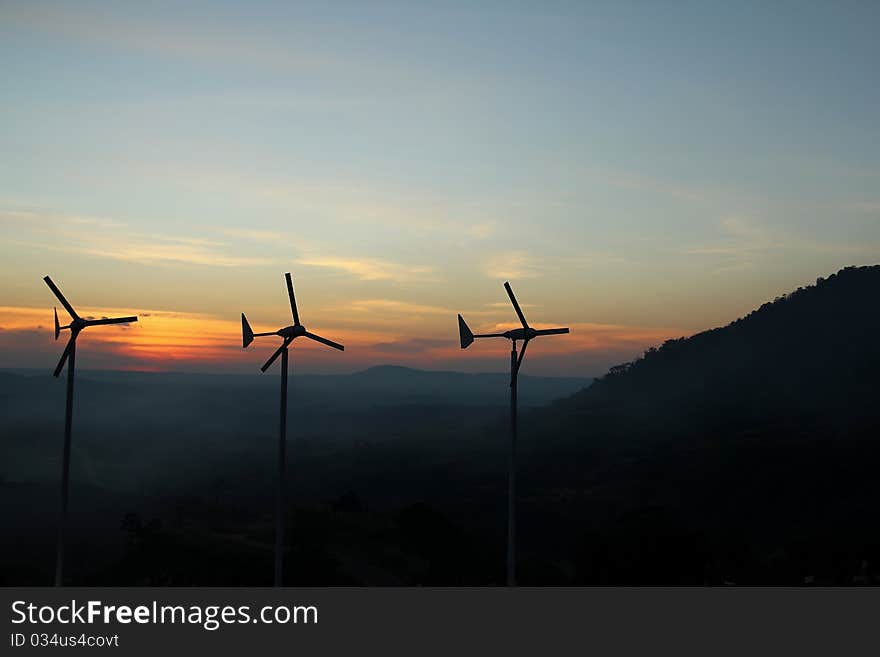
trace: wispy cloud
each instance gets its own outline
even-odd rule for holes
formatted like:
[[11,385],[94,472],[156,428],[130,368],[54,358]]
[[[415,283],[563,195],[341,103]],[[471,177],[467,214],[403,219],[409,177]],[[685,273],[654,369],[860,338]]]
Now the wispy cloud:
[[835,255],[848,258],[857,257],[876,257],[880,252],[880,243],[844,243],[835,241],[810,239],[786,234],[778,230],[772,230],[750,217],[730,216],[722,219],[717,225],[723,235],[717,243],[688,249],[684,253],[691,255],[717,257],[719,263],[713,273],[721,274],[751,269],[762,259],[766,260],[772,254],[791,253]]
[[861,214],[880,215],[880,200],[866,200],[864,201],[856,201],[844,205],[844,209]]
[[290,236],[279,231],[256,229],[223,228],[219,231],[225,235],[236,238],[263,243],[276,243],[289,237]]
[[73,8],[60,6],[38,8],[24,4],[4,8],[4,20],[28,29],[38,30],[63,37],[91,42],[98,42],[129,51],[142,51],[167,57],[185,58],[216,62],[244,61],[249,63],[284,69],[301,69],[342,64],[339,60],[328,57],[319,57],[314,53],[294,48],[290,42],[280,43],[247,35],[246,31],[226,29],[204,23],[192,24],[184,21],[132,20],[117,16],[111,11],[90,11],[84,7]]
[[[509,301],[505,302],[498,302],[488,303],[484,304],[485,307],[494,308],[499,308],[508,309],[512,307],[510,302]],[[520,307],[524,309],[537,308],[541,307],[538,304],[520,303]]]
[[753,218],[741,216],[726,216],[717,223],[722,236],[718,243],[688,249],[684,252],[688,255],[721,257],[721,262],[713,272],[719,274],[753,268],[756,258],[770,251],[779,249],[785,246],[785,242],[773,234]]
[[221,267],[252,266],[270,264],[275,260],[263,257],[241,256],[232,253],[232,246],[220,240],[195,236],[163,234],[145,234],[129,230],[126,223],[106,218],[64,214],[55,212],[0,210],[0,223],[16,224],[17,230],[8,232],[6,237],[0,237],[0,243],[50,251],[83,255],[151,265],[182,264]]
[[686,253],[694,255],[738,255],[782,247],[781,242],[772,238],[767,229],[760,225],[752,218],[737,216],[730,216],[722,219],[719,223],[719,227],[726,237],[718,244],[688,249]]
[[[375,230],[391,230],[395,235],[408,234],[440,236],[455,243],[484,240],[496,234],[499,217],[509,211],[510,203],[477,195],[447,194],[434,191],[387,184],[361,178],[347,179],[341,175],[330,179],[268,175],[256,177],[253,173],[221,168],[164,168],[147,168],[144,174],[168,180],[169,184],[184,186],[190,191],[234,198],[251,206],[258,206],[271,215],[295,216],[300,218],[296,234],[298,240],[312,233],[315,228],[327,229],[328,225],[368,224]],[[259,237],[259,230],[246,229],[240,233],[244,238]]]
[[492,255],[486,260],[483,270],[486,276],[495,279],[501,278],[512,279],[534,278],[542,275],[542,271],[530,255],[523,251],[511,251]]
[[56,247],[57,249],[97,257],[103,257],[141,264],[168,264],[172,263],[220,267],[232,267],[266,265],[274,262],[271,258],[236,256],[204,246],[193,244],[165,243],[134,238],[117,240],[103,240],[99,246],[83,247]]
[[444,307],[410,303],[402,301],[386,299],[370,299],[366,300],[356,300],[347,305],[348,308],[357,312],[369,313],[396,314],[401,314],[410,316],[417,315],[454,315],[454,311]]
[[28,210],[0,209],[0,223],[11,225],[15,224],[22,227],[39,228],[62,226],[76,226],[88,228],[115,229],[124,228],[127,224],[121,221],[104,217],[99,217],[60,213],[48,211]]
[[334,269],[351,275],[365,281],[384,280],[404,281],[423,278],[432,273],[433,268],[428,266],[414,265],[406,265],[378,259],[345,257],[308,257],[298,260],[298,263],[307,266]]

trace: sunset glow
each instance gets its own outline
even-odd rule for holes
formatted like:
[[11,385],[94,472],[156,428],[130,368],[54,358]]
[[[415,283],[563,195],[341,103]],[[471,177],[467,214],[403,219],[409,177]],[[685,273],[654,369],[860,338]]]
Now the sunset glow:
[[[840,268],[880,261],[880,158],[875,136],[879,87],[853,83],[874,77],[877,36],[829,9],[798,27],[768,14],[756,34],[751,16],[736,6],[672,8],[635,24],[629,8],[615,5],[508,6],[504,3],[324,6],[298,3],[214,4],[209,10],[144,9],[132,3],[11,2],[0,5],[0,53],[8,73],[0,90],[0,270],[4,283],[0,314],[0,367],[52,368],[61,347],[51,342],[51,296],[41,278],[50,273],[72,300],[94,314],[138,313],[137,326],[89,331],[83,341],[83,367],[254,372],[273,341],[261,340],[245,353],[240,347],[240,312],[265,331],[290,324],[282,273],[292,271],[305,324],[346,345],[345,354],[327,353],[318,345],[296,343],[297,365],[314,372],[352,371],[384,362],[436,369],[496,370],[505,368],[504,343],[486,343],[464,355],[457,348],[457,312],[476,328],[508,326],[514,318],[501,284],[510,280],[535,325],[572,326],[572,335],[530,347],[529,372],[594,376],[662,341],[728,323],[762,303]],[[854,48],[829,51],[818,61],[810,45],[834,35]],[[729,48],[732,33],[748,35],[748,42]]]

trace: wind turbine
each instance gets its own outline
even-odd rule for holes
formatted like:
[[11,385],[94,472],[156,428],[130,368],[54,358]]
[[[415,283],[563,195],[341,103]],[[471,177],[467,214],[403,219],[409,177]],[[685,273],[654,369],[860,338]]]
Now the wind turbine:
[[282,344],[260,368],[264,373],[280,355],[281,362],[280,429],[279,433],[276,505],[276,520],[274,586],[281,586],[282,578],[283,546],[283,518],[285,493],[284,480],[286,465],[286,423],[288,364],[288,348],[296,337],[305,337],[343,351],[343,345],[309,332],[300,322],[290,273],[285,274],[290,305],[294,322],[292,326],[285,327],[273,332],[253,333],[244,313],[241,313],[243,346],[246,350],[255,337],[278,335],[283,338]]
[[60,326],[56,307],[54,311],[54,335],[57,342],[62,330],[71,330],[71,335],[53,374],[55,378],[59,376],[66,362],[68,362],[64,441],[63,450],[61,494],[61,506],[57,540],[55,579],[55,586],[63,586],[64,536],[67,520],[70,458],[76,342],[79,332],[90,326],[114,324],[125,324],[138,321],[136,316],[98,319],[83,319],[77,313],[48,275],[43,279],[50,289],[70,315],[72,321],[66,326]]
[[[510,445],[508,471],[508,530],[507,553],[507,586],[514,586],[516,582],[515,530],[516,472],[517,404],[517,384],[518,374],[529,342],[535,337],[569,333],[569,328],[535,329],[529,326],[508,282],[504,282],[504,286],[523,328],[512,329],[501,333],[473,334],[460,313],[458,319],[461,349],[466,349],[477,338],[488,338],[501,337],[511,340],[512,344],[510,367],[511,371],[510,386]],[[522,349],[517,356],[517,340],[522,340]]]

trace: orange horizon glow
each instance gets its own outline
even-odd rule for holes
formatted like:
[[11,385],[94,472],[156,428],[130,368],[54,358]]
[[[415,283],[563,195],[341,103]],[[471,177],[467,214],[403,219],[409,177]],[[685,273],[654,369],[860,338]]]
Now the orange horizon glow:
[[[170,371],[207,365],[240,369],[258,365],[278,345],[271,339],[258,339],[246,351],[241,348],[241,320],[221,318],[207,314],[126,308],[84,307],[78,311],[84,317],[108,317],[138,315],[138,322],[129,325],[105,326],[87,332],[86,349],[112,360],[114,369],[148,371]],[[310,327],[314,332],[345,344],[347,355],[356,368],[391,363],[430,368],[432,364],[466,364],[471,359],[489,360],[507,353],[510,345],[504,340],[482,340],[466,354],[460,349],[452,321],[449,329],[441,338],[435,335],[419,338],[406,334],[325,326]],[[570,326],[572,333],[565,337],[537,340],[541,348],[530,350],[532,359],[565,357],[609,352],[638,354],[646,348],[685,334],[679,329],[634,327],[588,323],[575,323]],[[47,352],[52,346],[52,314],[44,308],[4,306],[0,308],[0,334],[23,333],[46,334],[45,346],[37,339]],[[345,366],[346,361],[330,358],[322,346],[305,340],[297,344],[298,360],[309,366]],[[503,331],[517,326],[513,322],[473,326],[478,331]],[[254,331],[272,331],[270,327],[253,324]],[[58,316],[63,326],[69,321],[63,311]],[[534,328],[550,328],[551,324],[537,323]],[[58,343],[67,340],[63,331]]]

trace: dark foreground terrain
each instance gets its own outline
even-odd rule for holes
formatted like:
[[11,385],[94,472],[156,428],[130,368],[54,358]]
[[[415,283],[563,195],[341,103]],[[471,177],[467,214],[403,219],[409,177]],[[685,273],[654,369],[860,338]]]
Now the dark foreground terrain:
[[[880,465],[878,379],[880,364],[880,267],[848,268],[768,304],[725,327],[667,343],[595,381],[521,378],[522,416],[519,542],[521,584],[880,584]],[[354,376],[298,378],[291,393],[287,584],[499,584],[503,582],[506,515],[506,376],[476,376],[380,368]],[[77,398],[69,565],[73,584],[270,584],[272,564],[276,380],[83,372]],[[45,584],[51,582],[64,385],[45,376],[0,375],[3,404],[0,583]]]

